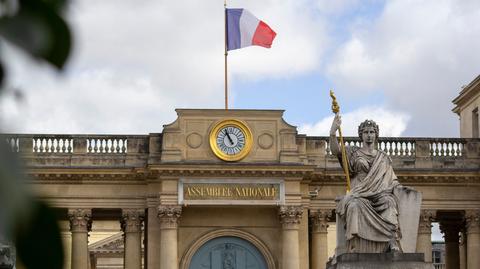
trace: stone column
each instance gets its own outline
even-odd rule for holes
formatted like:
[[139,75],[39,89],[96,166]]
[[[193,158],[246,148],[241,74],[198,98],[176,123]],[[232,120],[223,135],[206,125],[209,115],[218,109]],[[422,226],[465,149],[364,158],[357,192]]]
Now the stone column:
[[158,217],[160,220],[161,237],[160,250],[160,269],[178,269],[179,262],[178,261],[178,248],[177,244],[178,240],[178,220],[181,214],[182,207],[178,205],[160,205],[157,209]]
[[467,210],[465,214],[466,226],[467,242],[467,269],[480,269],[480,210]]
[[460,235],[459,246],[460,265],[460,269],[467,269],[467,250],[466,229],[461,229]]
[[429,210],[422,210],[420,216],[416,249],[418,253],[424,253],[424,260],[427,262],[432,262],[432,250],[431,235],[432,221],[435,215],[435,211]]
[[312,225],[312,251],[311,253],[312,269],[324,269],[328,260],[328,243],[327,234],[328,222],[332,215],[332,210],[318,210],[311,212],[310,216]]
[[459,241],[460,223],[457,221],[440,221],[440,228],[444,235],[445,241],[446,265],[446,269],[455,269],[459,268],[460,264],[459,257]]
[[303,210],[302,206],[280,206],[279,211],[280,221],[282,225],[282,269],[300,269],[299,252],[299,232],[298,234],[299,224],[302,216]]
[[144,217],[144,210],[134,209],[123,209],[122,212],[121,226],[124,233],[124,269],[136,269],[141,268],[142,264],[142,257],[141,253],[142,241],[142,224]]
[[89,256],[88,251],[88,233],[91,229],[91,209],[68,209],[68,215],[70,222],[70,229],[72,233],[71,264],[71,269],[86,269],[89,267],[88,260]]

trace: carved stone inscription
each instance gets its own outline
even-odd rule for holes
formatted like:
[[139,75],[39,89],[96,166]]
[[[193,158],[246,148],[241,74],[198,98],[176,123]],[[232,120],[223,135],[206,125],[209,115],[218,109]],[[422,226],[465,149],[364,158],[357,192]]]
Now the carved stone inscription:
[[245,183],[241,184],[229,183],[183,183],[183,197],[185,201],[192,200],[269,200],[278,201],[280,198],[280,183],[263,184]]

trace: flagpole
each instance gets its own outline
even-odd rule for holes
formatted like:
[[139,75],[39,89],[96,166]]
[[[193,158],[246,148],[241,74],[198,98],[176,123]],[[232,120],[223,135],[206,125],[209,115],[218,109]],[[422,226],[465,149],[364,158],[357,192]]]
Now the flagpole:
[[224,84],[225,90],[224,88],[225,94],[225,110],[228,110],[228,85],[227,66],[227,58],[228,54],[227,47],[227,5],[226,0],[224,0],[225,21],[225,25],[224,23],[225,29],[225,40],[224,44],[225,48],[224,55]]

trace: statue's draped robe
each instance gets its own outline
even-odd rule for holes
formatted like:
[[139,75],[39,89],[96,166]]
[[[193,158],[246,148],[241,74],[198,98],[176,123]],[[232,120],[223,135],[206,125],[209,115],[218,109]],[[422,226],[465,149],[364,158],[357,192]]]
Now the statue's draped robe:
[[348,147],[347,152],[349,167],[352,177],[351,190],[337,205],[337,213],[345,220],[346,226],[346,235],[348,252],[384,252],[392,240],[398,240],[400,236],[398,217],[398,203],[393,193],[393,188],[399,185],[391,164],[391,160],[385,152],[379,151],[374,155],[371,155],[362,151],[357,147]]

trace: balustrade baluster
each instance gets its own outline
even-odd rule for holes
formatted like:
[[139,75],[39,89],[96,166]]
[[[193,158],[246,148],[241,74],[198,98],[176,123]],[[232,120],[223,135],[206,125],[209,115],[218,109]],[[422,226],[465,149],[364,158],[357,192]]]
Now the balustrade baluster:
[[97,139],[95,139],[93,140],[94,144],[94,149],[93,153],[97,153],[99,149],[99,141],[101,140]]
[[54,148],[54,152],[58,152],[56,153],[60,152],[60,139],[53,139],[52,143],[55,147]]
[[438,142],[434,142],[435,148],[435,155],[433,156],[439,156],[439,151],[440,153],[439,147],[439,143]]
[[62,153],[66,153],[66,150],[67,146],[66,148],[67,139],[62,139],[61,142],[62,140],[62,145],[61,149]]

